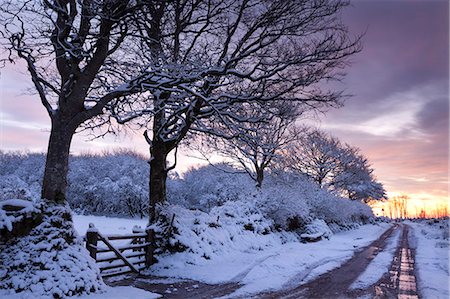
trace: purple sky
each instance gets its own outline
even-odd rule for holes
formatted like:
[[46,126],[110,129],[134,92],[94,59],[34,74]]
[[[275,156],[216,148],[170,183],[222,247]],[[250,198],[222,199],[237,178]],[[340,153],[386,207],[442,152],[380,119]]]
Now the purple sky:
[[[354,35],[366,31],[363,51],[353,58],[353,64],[347,71],[348,75],[340,86],[353,95],[341,109],[329,111],[316,125],[330,132],[349,144],[360,147],[376,169],[375,173],[390,193],[406,192],[416,199],[448,199],[448,193],[449,61],[449,1],[428,1],[400,0],[396,1],[360,0],[355,2],[345,11],[344,20]],[[22,150],[45,151],[48,135],[49,121],[36,96],[26,95],[25,89],[31,86],[31,81],[25,74],[24,65],[14,65],[1,70],[0,81],[0,150]],[[79,135],[75,138],[72,149],[76,152],[91,150],[96,151],[113,147],[129,147],[146,154],[147,150],[144,140],[139,136],[116,140],[112,138],[86,142],[87,137]],[[182,168],[197,162],[187,158],[181,164]]]
[[354,1],[352,7],[347,10],[344,19],[354,34],[368,29],[364,39],[364,49],[354,60],[343,85],[349,93],[354,95],[342,109],[331,111],[322,120],[320,126],[353,145],[359,146],[369,158],[376,170],[376,174],[389,192],[403,192],[411,194],[415,198],[437,198],[448,200],[449,78],[449,12],[448,1],[408,1]]

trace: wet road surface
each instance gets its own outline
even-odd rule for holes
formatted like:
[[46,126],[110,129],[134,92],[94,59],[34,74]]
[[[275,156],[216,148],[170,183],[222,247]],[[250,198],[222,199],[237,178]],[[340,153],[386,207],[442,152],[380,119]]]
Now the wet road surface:
[[395,230],[399,229],[399,225],[394,225],[385,232],[376,240],[356,253],[352,258],[337,268],[321,275],[312,281],[292,289],[269,293],[257,297],[260,298],[346,298],[359,298],[362,294],[362,290],[349,290],[350,285],[363,273],[366,268],[376,255],[384,249],[387,243],[386,240],[392,235]]
[[403,225],[403,232],[401,241],[396,253],[389,272],[384,275],[374,288],[374,298],[379,299],[389,298],[408,299],[416,299],[420,298],[417,288],[415,273],[415,249],[409,247],[409,228],[407,225]]

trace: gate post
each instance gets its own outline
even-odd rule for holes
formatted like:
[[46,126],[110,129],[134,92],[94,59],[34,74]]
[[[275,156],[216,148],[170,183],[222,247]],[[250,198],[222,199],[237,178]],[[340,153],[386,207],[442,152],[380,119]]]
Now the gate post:
[[151,266],[154,262],[154,242],[155,244],[154,235],[154,230],[148,227],[146,229],[146,234],[145,241],[147,244],[147,246],[145,246],[145,263],[146,267],[147,267]]
[[98,232],[93,223],[90,223],[86,235],[86,248],[89,252],[91,257],[95,260],[96,260],[97,252]]

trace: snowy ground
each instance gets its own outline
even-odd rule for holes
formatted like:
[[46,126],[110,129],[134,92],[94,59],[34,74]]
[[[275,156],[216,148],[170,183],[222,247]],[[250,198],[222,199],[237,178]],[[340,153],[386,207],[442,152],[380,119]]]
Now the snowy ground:
[[416,248],[416,270],[418,274],[418,287],[423,298],[445,299],[450,298],[449,286],[450,282],[449,277],[449,240],[448,236],[449,232],[448,221],[441,221],[437,223],[432,223],[433,221],[429,220],[417,223],[415,222],[407,222],[413,229],[414,233],[410,241],[411,246]]
[[85,235],[90,223],[93,223],[100,232],[104,234],[122,234],[131,233],[134,226],[139,226],[142,228],[146,228],[149,219],[137,219],[121,218],[100,216],[80,215],[75,215],[74,213],[73,218],[75,228],[79,235]]
[[[184,252],[163,257],[160,261],[151,271],[152,275],[195,280],[211,284],[234,282],[244,285],[232,295],[243,295],[270,290],[274,290],[306,282],[325,272],[337,267],[350,258],[357,249],[366,246],[381,235],[390,225],[383,223],[375,225],[366,225],[354,230],[342,232],[334,235],[329,239],[314,243],[287,242],[283,244],[272,239],[267,239],[271,246],[256,246],[251,250],[246,247],[235,246],[233,250],[229,250],[218,256],[213,256],[209,259],[195,259],[195,263],[190,262],[193,260],[192,253]],[[94,223],[101,233],[128,233],[136,225],[145,226],[146,220],[134,219],[126,219],[75,215],[74,219],[75,227],[80,235],[84,234],[90,222]]]
[[[162,297],[158,294],[148,292],[137,288],[126,286],[128,287],[117,286],[119,287],[107,287],[103,293],[86,295],[82,296],[74,297],[80,299],[120,299],[128,298],[151,299],[158,298]],[[2,291],[0,291],[0,298],[5,299],[36,299],[35,295],[25,292],[13,295],[9,294],[2,294]],[[49,296],[48,299],[53,298]],[[45,299],[44,297],[39,299]]]
[[[238,283],[242,286],[227,297],[246,297],[259,292],[284,289],[305,283],[330,270],[338,267],[353,256],[355,251],[368,245],[392,225],[385,223],[365,225],[354,230],[342,232],[332,235],[329,240],[324,240],[314,243],[302,243],[294,241],[290,238],[278,238],[275,233],[263,236],[255,234],[251,242],[258,242],[250,248],[247,244],[238,244],[207,259],[200,256],[193,257],[196,253],[183,252],[162,257],[159,263],[151,269],[150,274],[171,279],[189,279],[211,284]],[[412,228],[410,242],[412,248],[416,247],[416,264],[418,275],[418,287],[423,298],[449,298],[448,241],[448,224],[443,222],[428,224],[428,222],[407,222]],[[123,234],[131,232],[134,226],[146,227],[147,219],[135,219],[74,215],[74,225],[79,235],[84,235],[91,222],[104,234]],[[399,239],[399,231],[389,238],[387,247],[375,257],[364,273],[353,284],[353,288],[366,288],[376,282],[388,270]],[[132,287],[108,287],[105,293],[80,297],[80,299],[127,298],[158,298],[158,294],[152,293]],[[27,298],[26,294],[7,297],[12,299]],[[236,239],[238,243],[243,240]]]

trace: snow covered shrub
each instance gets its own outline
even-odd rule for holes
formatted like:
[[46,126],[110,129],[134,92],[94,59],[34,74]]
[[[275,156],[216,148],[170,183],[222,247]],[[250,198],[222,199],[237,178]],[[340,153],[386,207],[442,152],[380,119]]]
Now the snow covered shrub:
[[215,207],[208,213],[198,210],[190,210],[180,206],[172,205],[165,205],[160,207],[159,220],[154,227],[156,232],[160,250],[157,254],[162,254],[178,252],[188,255],[187,259],[192,263],[196,264],[206,259],[220,258],[222,253],[233,251],[240,251],[259,250],[264,247],[282,243],[288,240],[292,241],[297,240],[296,235],[285,233],[273,233],[273,222],[265,217],[262,211],[256,206],[255,201],[230,201],[221,206]]
[[304,240],[309,241],[313,240],[315,241],[321,239],[329,239],[333,234],[333,233],[324,220],[318,219],[314,219],[311,223],[307,224],[305,228],[305,232],[300,235],[300,237]]
[[184,175],[183,182],[182,194],[177,196],[185,198],[185,203],[187,207],[199,209],[207,211],[216,206],[224,204],[225,202],[248,198],[255,190],[254,183],[247,175],[240,173],[236,170],[225,164],[220,164],[216,165],[209,165],[190,170]]
[[[71,156],[69,164],[67,198],[71,207],[78,212],[82,213],[124,216],[143,216],[147,213],[148,191],[148,181],[149,167],[144,157],[132,152],[122,150],[102,155],[92,155],[86,154],[78,156]],[[41,186],[45,162],[45,154],[15,153],[0,152],[0,200],[10,198],[33,199],[40,198]]]
[[4,175],[0,176],[0,201],[13,198],[17,199],[21,199],[30,200],[37,198],[37,195],[30,191],[29,185],[21,179],[15,175],[12,174],[8,175]]
[[260,206],[266,217],[273,220],[277,228],[279,229],[291,231],[299,230],[301,231],[310,220],[310,210],[303,198],[299,194],[297,189],[281,185],[281,184],[267,186],[257,195],[258,201],[258,205]]
[[0,257],[1,262],[0,269],[0,289],[11,294],[15,292],[22,293],[24,297],[51,298],[63,298],[69,296],[87,294],[101,290],[104,285],[101,278],[99,269],[83,247],[82,242],[77,236],[73,228],[70,210],[68,206],[59,206],[44,202],[40,202],[35,206],[43,214],[42,222],[32,229],[26,237],[12,238],[1,244]]
[[282,229],[295,230],[302,233],[308,224],[314,219],[321,219],[325,221],[333,231],[337,231],[365,223],[373,216],[372,210],[365,204],[357,201],[353,201],[339,197],[320,187],[304,176],[281,172],[270,175],[267,179],[266,185],[261,194],[261,203],[267,215]]
[[[179,190],[182,194],[175,194],[169,190],[169,202],[182,204],[186,207],[200,209],[204,211],[208,211],[215,206],[221,205],[228,201],[243,200],[248,198],[255,190],[254,182],[245,174],[241,173],[236,173],[236,170],[225,164],[220,164],[216,165],[209,165],[194,169],[189,170],[184,176],[182,182],[182,186]],[[184,198],[184,202],[180,202],[179,198]],[[174,199],[178,198],[178,202]]]
[[69,165],[68,184],[68,192],[67,197],[72,208],[79,212],[91,214],[132,216],[139,216],[143,217],[147,213],[148,191],[148,180],[149,168],[148,164],[144,158],[132,152],[121,151],[100,155],[84,155],[71,157]]
[[331,225],[332,230],[337,231],[343,229],[349,229],[359,225],[367,223],[370,219],[374,217],[373,213],[370,207],[365,204],[358,201],[354,201],[336,196],[324,190],[321,189],[316,192],[316,196],[312,196],[308,198],[309,205],[315,218],[323,219],[327,224]]
[[43,177],[45,161],[45,156],[42,154],[32,153],[10,152],[9,153],[0,151],[0,197],[4,199],[12,198],[31,199],[36,199],[40,197],[42,179]]

